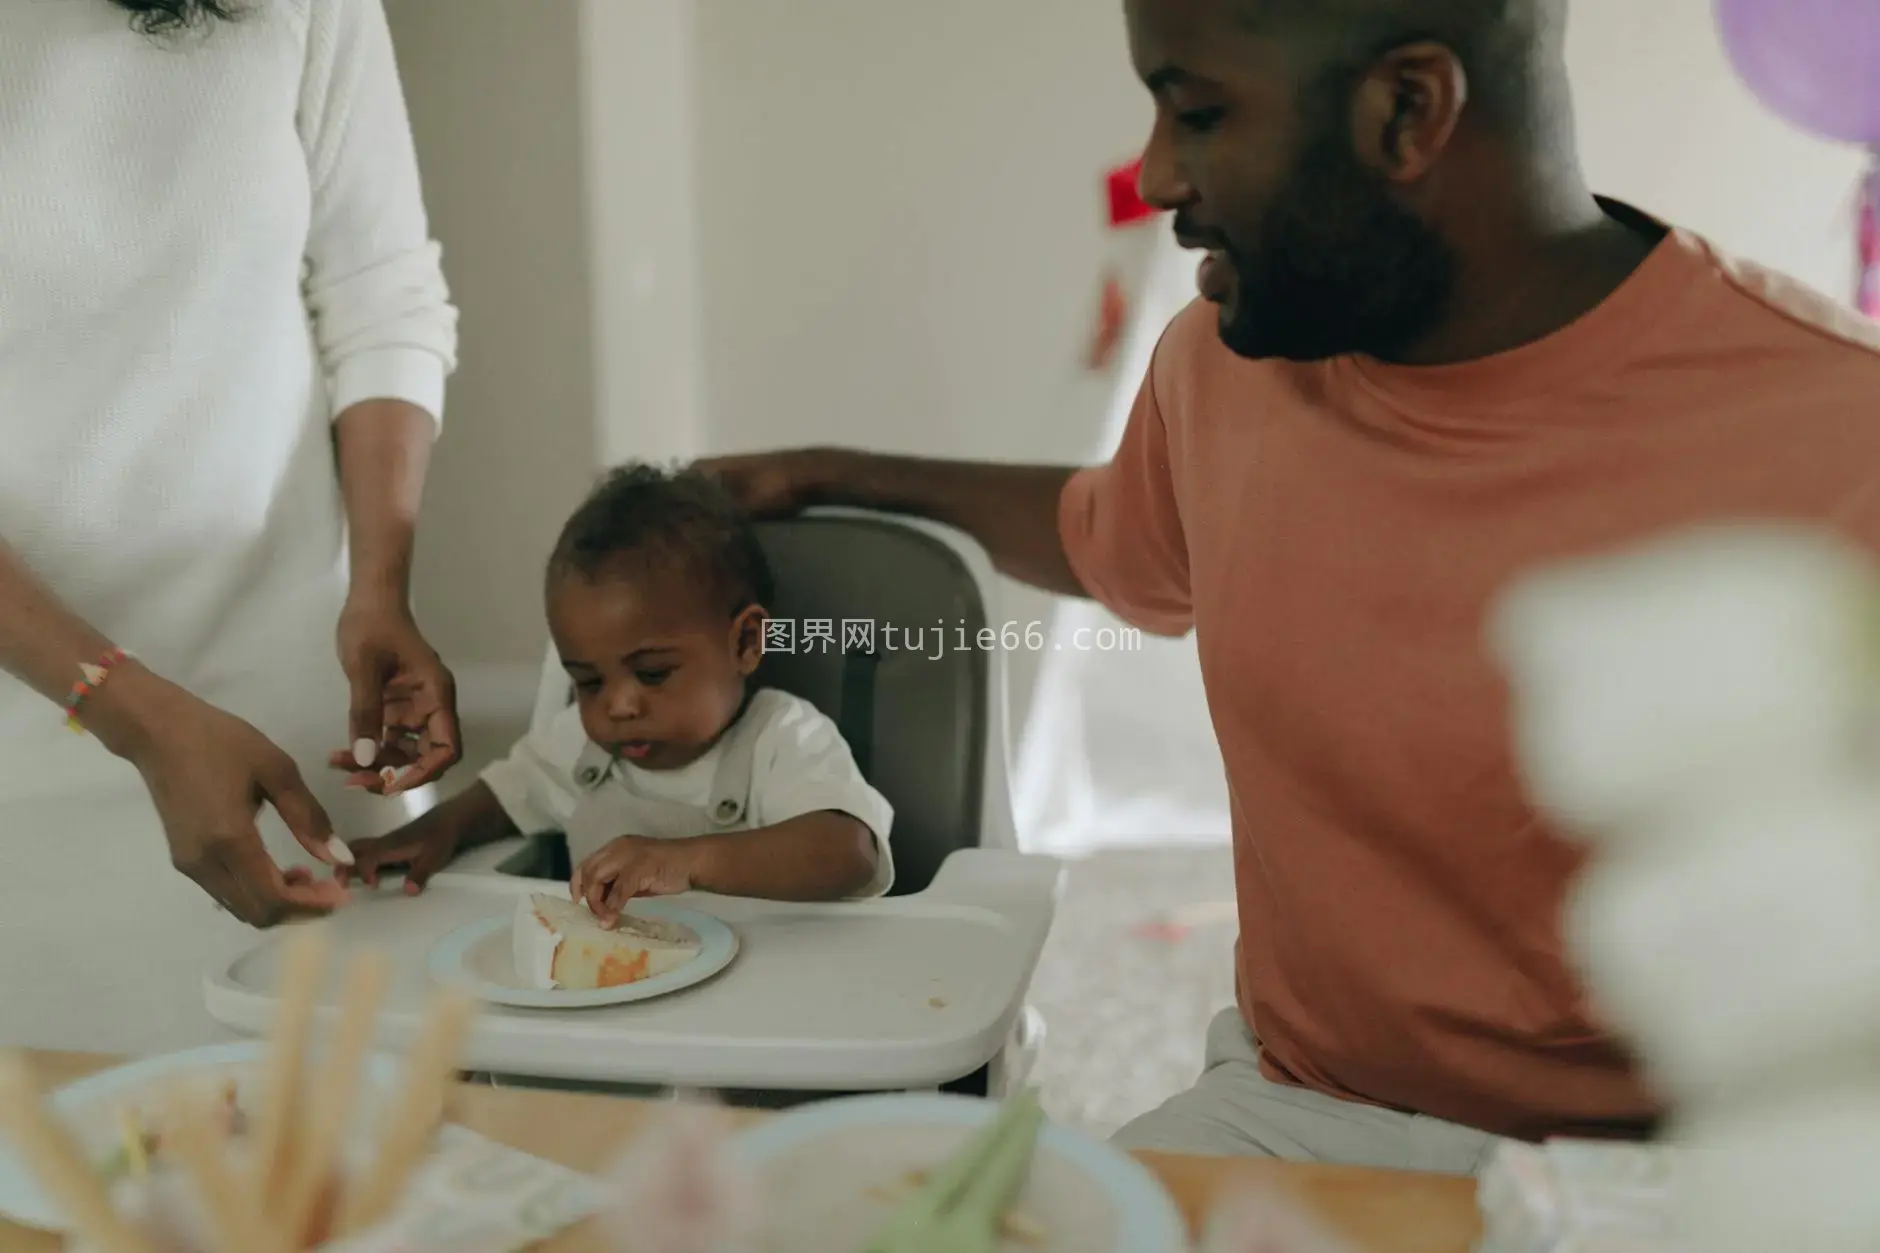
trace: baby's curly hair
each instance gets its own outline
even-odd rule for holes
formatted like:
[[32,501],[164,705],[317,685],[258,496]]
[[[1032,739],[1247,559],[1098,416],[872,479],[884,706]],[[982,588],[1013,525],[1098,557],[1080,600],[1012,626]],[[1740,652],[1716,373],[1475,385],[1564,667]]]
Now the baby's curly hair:
[[232,0],[110,0],[119,8],[132,14],[132,25],[141,32],[150,35],[162,35],[209,24],[212,20],[235,21],[242,15],[243,10]]
[[731,617],[752,605],[769,606],[774,598],[774,576],[749,519],[715,478],[689,465],[667,469],[643,462],[628,462],[609,471],[564,526],[548,565],[550,581],[572,572],[589,579],[611,577],[678,576],[705,593]]

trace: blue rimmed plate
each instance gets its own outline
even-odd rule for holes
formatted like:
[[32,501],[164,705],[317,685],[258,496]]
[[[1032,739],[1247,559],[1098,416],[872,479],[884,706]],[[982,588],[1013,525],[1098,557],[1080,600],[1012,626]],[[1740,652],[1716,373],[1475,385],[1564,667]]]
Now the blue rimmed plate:
[[[885,1094],[837,1099],[804,1106],[756,1125],[736,1140],[741,1157],[761,1175],[766,1193],[767,1237],[776,1253],[827,1253],[863,1249],[927,1172],[946,1159],[977,1126],[998,1113],[994,1102],[943,1094]],[[1008,1240],[999,1249],[1031,1253],[1184,1253],[1189,1248],[1185,1224],[1170,1195],[1144,1166],[1116,1147],[1048,1121],[1042,1130],[1025,1187],[1009,1214]]]
[[711,978],[731,962],[739,948],[736,932],[721,920],[707,913],[658,899],[634,900],[631,913],[689,928],[701,941],[701,951],[689,963],[656,977],[614,987],[588,990],[541,989],[525,985],[515,968],[511,940],[513,913],[467,925],[445,936],[431,951],[427,966],[433,977],[491,1003],[535,1009],[581,1009],[621,1004],[650,999],[688,988]]
[[[92,1162],[106,1164],[121,1148],[120,1110],[143,1105],[160,1090],[158,1082],[186,1074],[209,1080],[226,1077],[237,1082],[237,1101],[248,1111],[257,1107],[267,1043],[251,1040],[176,1052],[133,1062],[87,1076],[56,1090],[47,1097],[54,1114],[68,1126]],[[0,1215],[28,1227],[51,1232],[67,1230],[68,1222],[57,1203],[42,1190],[37,1179],[4,1138],[0,1136]],[[388,1054],[370,1054],[359,1096],[362,1108],[351,1124],[363,1138],[370,1126],[372,1112],[395,1095],[400,1063]]]

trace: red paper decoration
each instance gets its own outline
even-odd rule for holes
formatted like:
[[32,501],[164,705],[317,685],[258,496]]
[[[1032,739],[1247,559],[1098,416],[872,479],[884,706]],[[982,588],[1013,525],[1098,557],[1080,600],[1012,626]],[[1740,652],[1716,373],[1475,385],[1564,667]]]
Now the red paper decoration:
[[1138,187],[1142,160],[1138,159],[1108,172],[1106,179],[1109,204],[1109,223],[1112,228],[1125,227],[1156,215],[1159,211],[1141,198]]

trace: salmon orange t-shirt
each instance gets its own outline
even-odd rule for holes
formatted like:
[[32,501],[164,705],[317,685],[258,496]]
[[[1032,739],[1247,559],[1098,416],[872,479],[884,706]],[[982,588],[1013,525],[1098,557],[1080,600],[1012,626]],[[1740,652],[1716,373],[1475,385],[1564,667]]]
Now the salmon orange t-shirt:
[[1485,645],[1485,614],[1511,577],[1541,563],[1623,547],[1665,529],[1728,518],[1813,521],[1880,549],[1880,327],[1797,284],[1728,258],[1693,236],[1674,230],[1601,306],[1550,337],[1499,356],[1454,366],[1405,368],[1356,357],[1309,364],[1239,359],[1219,341],[1214,307],[1194,303],[1166,330],[1113,460],[1074,474],[1061,498],[1060,529],[1071,564],[1092,596],[1144,631],[1193,632],[1231,797],[1239,919],[1237,994],[1271,1079],[1517,1137],[1643,1133],[1661,1113],[1624,1049],[1595,1018],[1562,941],[1563,902],[1585,851],[1537,817],[1516,776],[1503,680]]

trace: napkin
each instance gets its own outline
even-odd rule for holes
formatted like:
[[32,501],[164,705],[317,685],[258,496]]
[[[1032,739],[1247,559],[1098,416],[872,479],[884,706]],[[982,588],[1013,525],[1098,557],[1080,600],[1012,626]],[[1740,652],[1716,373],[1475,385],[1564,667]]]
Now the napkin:
[[[412,1177],[399,1203],[380,1225],[323,1247],[320,1253],[517,1253],[557,1234],[594,1213],[602,1201],[599,1183],[584,1174],[508,1147],[461,1127],[449,1126],[440,1131],[437,1149]],[[198,1197],[183,1175],[167,1171],[146,1181],[121,1184],[115,1198],[125,1216],[147,1230],[165,1253],[208,1247],[207,1229]],[[74,1244],[74,1253],[96,1253],[83,1244]]]
[[385,1221],[370,1230],[327,1247],[327,1253],[516,1253],[562,1232],[593,1214],[603,1202],[599,1183],[587,1175],[503,1145],[460,1127],[450,1126],[441,1135],[439,1149],[414,1177],[399,1205]]

